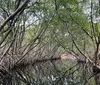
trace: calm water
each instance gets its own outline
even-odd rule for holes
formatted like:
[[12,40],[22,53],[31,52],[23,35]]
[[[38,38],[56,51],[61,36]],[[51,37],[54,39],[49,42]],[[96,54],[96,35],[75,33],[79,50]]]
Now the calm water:
[[[4,83],[0,85],[95,85],[94,77],[92,77],[92,70],[88,65],[78,64],[75,62],[68,61],[64,60],[55,60],[57,61],[53,60],[55,61],[40,62],[33,64],[25,66],[23,65],[20,67],[16,67],[10,71],[10,73],[5,75],[4,77],[3,75],[3,80],[0,81]],[[88,83],[87,80],[89,79],[90,79]]]

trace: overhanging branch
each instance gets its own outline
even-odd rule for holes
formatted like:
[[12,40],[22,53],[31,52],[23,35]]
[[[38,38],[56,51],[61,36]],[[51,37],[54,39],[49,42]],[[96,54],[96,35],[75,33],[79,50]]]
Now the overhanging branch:
[[8,17],[0,27],[0,32],[2,30],[7,23],[8,22],[18,14],[23,8],[24,7],[27,5],[30,0],[26,0],[14,13]]

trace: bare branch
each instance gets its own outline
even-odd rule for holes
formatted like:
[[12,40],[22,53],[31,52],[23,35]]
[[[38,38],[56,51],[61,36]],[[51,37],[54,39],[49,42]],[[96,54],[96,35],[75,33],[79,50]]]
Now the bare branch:
[[4,27],[7,23],[8,22],[12,19],[19,13],[20,13],[21,10],[27,5],[30,0],[26,0],[14,13],[8,17],[0,27],[0,32],[3,28],[4,30]]

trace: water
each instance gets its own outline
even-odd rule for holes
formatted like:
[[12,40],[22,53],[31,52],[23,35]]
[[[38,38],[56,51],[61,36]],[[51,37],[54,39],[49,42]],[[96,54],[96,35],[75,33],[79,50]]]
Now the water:
[[[0,85],[95,85],[94,77],[90,78],[91,77],[92,75],[92,71],[90,71],[90,69],[88,65],[78,64],[76,63],[78,62],[73,62],[65,60],[56,60],[52,61],[38,62],[37,63],[26,65],[21,65],[20,67],[16,66],[7,73],[9,74],[5,74],[1,80],[1,83],[4,83]],[[91,79],[88,81],[87,81],[89,78]]]

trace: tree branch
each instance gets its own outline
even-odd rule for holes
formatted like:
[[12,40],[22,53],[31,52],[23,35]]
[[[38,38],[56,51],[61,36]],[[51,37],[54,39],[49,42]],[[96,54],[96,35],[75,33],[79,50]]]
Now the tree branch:
[[27,5],[30,0],[26,0],[14,13],[8,17],[0,27],[0,32],[2,30],[7,23],[8,22],[18,14],[23,8],[24,7]]

